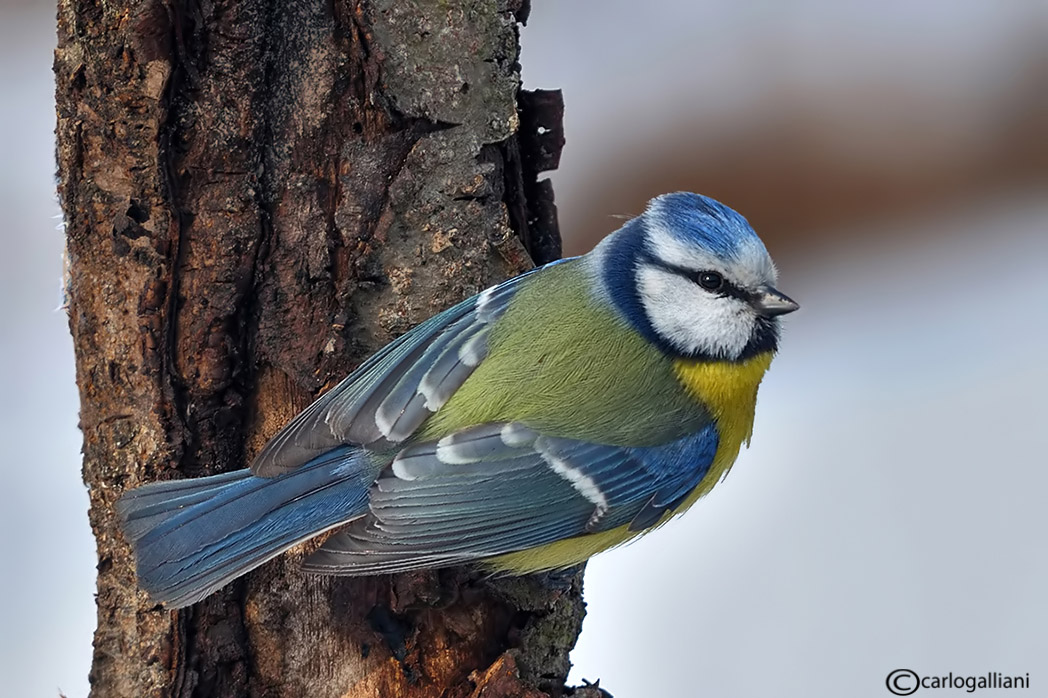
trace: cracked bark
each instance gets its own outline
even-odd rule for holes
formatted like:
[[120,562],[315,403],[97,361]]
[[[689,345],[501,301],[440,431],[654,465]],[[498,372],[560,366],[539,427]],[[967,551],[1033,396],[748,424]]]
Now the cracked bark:
[[558,94],[521,95],[516,32],[528,9],[520,0],[438,2],[379,0],[321,3],[60,0],[56,55],[59,188],[66,220],[70,263],[70,324],[75,343],[90,516],[98,547],[98,617],[91,681],[95,696],[536,696],[561,694],[583,612],[580,572],[565,589],[553,592],[533,579],[485,581],[465,569],[362,579],[305,577],[296,565],[311,546],[289,553],[188,610],[169,612],[150,603],[136,587],[130,552],[113,518],[113,504],[124,490],[154,479],[199,476],[243,467],[276,429],[378,347],[445,306],[517,272],[560,255],[551,189],[536,176],[555,165],[561,142]]

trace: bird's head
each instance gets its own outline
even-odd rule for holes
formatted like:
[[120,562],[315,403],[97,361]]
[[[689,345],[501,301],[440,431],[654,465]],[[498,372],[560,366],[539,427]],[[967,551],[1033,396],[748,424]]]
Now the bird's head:
[[680,192],[659,196],[650,202],[645,212],[608,237],[595,251],[594,258],[599,267],[602,286],[626,321],[672,356],[717,360],[740,361],[777,348],[779,316],[796,310],[799,305],[775,289],[777,271],[762,241],[739,213],[709,198],[691,193]]

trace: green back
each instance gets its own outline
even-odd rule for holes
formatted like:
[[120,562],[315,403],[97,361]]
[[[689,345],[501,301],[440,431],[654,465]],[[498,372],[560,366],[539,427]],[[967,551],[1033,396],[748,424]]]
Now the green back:
[[595,298],[579,260],[566,262],[545,270],[517,292],[506,312],[491,331],[488,356],[443,407],[423,425],[415,440],[436,439],[470,425],[515,420],[548,435],[579,439],[598,443],[626,446],[653,446],[696,432],[711,420],[709,414],[689,396],[674,374],[671,360],[626,324],[611,307]]

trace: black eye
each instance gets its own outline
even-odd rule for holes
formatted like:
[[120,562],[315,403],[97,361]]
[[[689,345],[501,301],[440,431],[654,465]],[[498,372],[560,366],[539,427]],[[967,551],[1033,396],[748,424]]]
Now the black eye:
[[697,283],[705,289],[713,291],[719,290],[724,284],[724,280],[722,276],[715,272],[700,272],[697,277]]

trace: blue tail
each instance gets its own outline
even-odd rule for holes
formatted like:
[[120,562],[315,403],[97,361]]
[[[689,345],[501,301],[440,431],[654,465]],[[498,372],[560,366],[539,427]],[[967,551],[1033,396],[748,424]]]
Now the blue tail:
[[193,603],[300,542],[362,515],[366,510],[368,488],[374,478],[374,466],[366,454],[357,447],[342,447],[327,453],[286,474],[271,478],[254,477],[248,469],[204,478],[153,483],[124,494],[116,508],[136,554],[139,584],[156,600],[176,609]]

